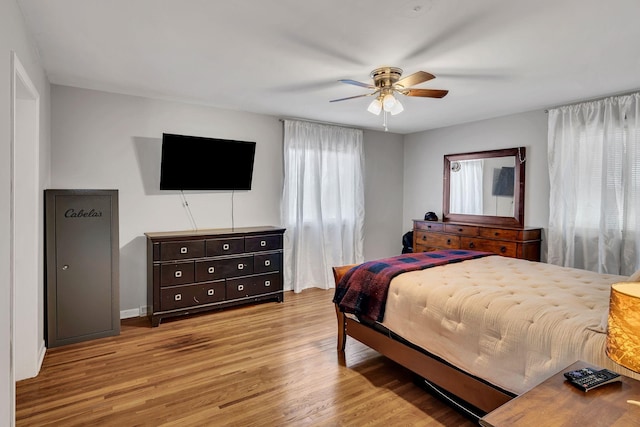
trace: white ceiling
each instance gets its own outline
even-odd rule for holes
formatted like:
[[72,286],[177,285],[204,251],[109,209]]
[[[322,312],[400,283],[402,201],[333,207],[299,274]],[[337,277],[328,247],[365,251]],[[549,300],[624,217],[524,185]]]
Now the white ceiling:
[[366,93],[367,89],[339,83],[338,79],[352,79],[368,83],[370,70],[385,65],[403,68],[405,76],[422,69],[436,75],[435,79],[415,87],[450,90],[444,99],[401,97],[406,111],[389,119],[389,131],[403,134],[529,110],[542,109],[573,102],[640,89],[640,0],[191,0],[18,0],[38,48],[51,83],[187,102],[284,117],[314,120],[382,130],[382,117],[366,112],[370,97],[332,103],[328,100]]

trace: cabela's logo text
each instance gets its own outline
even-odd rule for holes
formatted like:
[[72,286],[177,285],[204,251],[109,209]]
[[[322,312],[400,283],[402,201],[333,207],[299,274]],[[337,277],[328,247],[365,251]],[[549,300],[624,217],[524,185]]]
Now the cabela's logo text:
[[81,210],[77,211],[74,209],[69,209],[65,212],[64,216],[67,218],[84,218],[95,217],[99,217],[103,216],[101,211],[96,211],[95,209],[91,209],[88,211],[83,210],[85,209],[79,209]]

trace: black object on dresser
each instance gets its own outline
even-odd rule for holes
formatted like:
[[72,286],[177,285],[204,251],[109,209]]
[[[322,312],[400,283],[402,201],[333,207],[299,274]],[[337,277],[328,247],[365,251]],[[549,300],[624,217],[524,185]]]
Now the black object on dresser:
[[153,327],[158,326],[163,318],[172,317],[255,302],[271,300],[282,302],[283,298],[283,228],[271,227],[248,227],[231,229],[214,229],[174,232],[155,232],[145,233],[147,240],[147,261],[148,302]]

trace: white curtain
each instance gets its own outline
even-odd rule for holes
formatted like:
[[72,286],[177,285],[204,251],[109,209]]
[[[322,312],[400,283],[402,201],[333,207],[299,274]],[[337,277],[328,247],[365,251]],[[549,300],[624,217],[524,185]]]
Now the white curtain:
[[334,286],[331,267],[363,262],[364,195],[363,174],[363,132],[359,130],[306,122],[286,120],[284,124],[284,163],[285,171],[282,204],[282,217],[286,229],[284,245],[285,256],[284,269],[285,287],[298,292],[310,287],[330,288]]
[[452,169],[450,175],[450,205],[449,209],[451,213],[462,214],[472,214],[483,215],[483,169],[484,161],[480,159],[478,160],[466,160],[452,163]]
[[548,155],[550,179],[550,211],[548,241],[548,263],[612,274],[629,275],[640,267],[640,93],[630,95],[615,97],[550,110],[548,120]]

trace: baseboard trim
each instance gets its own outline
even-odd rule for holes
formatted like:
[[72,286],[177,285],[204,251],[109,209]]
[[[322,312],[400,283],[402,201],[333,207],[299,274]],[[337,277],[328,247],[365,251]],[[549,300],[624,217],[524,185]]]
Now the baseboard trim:
[[127,310],[124,310],[120,311],[120,319],[126,319],[140,316],[140,310],[138,309],[131,309]]

